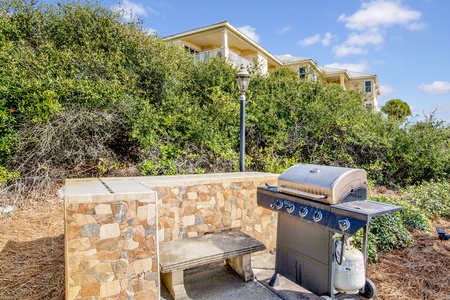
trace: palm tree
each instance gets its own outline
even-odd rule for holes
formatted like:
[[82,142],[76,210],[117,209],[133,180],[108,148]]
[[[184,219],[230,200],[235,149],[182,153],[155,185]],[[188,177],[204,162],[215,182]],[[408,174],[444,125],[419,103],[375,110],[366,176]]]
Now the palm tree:
[[401,122],[405,120],[407,116],[411,116],[411,110],[408,104],[405,102],[399,99],[392,99],[388,101],[387,101],[385,105],[381,109],[381,111],[387,115],[390,119],[396,120]]

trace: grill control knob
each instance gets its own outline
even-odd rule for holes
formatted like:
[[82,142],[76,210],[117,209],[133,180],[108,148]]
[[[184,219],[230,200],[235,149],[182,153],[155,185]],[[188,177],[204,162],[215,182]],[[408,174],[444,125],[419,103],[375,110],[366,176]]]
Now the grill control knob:
[[339,227],[342,231],[345,231],[349,229],[350,227],[350,223],[348,219],[344,219],[346,220],[342,220],[338,221]]
[[269,206],[272,208],[274,208],[279,210],[280,209],[283,207],[283,201],[281,200],[277,200]]
[[299,212],[300,217],[304,218],[308,213],[308,208],[306,207],[302,207]]
[[315,222],[319,222],[322,218],[322,213],[320,211],[316,211],[313,216],[313,219]]
[[288,204],[287,203],[286,208],[288,213],[292,213],[295,209],[295,205],[292,203]]

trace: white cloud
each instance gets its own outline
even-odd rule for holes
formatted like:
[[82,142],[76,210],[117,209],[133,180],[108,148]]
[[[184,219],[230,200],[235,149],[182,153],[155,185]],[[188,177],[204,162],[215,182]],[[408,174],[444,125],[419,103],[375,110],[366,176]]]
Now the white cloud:
[[321,40],[321,42],[324,46],[328,46],[330,43],[332,38],[332,34],[328,32],[324,35],[326,36]]
[[333,49],[334,53],[339,57],[349,55],[358,55],[368,53],[367,49],[371,46],[378,50],[384,45],[385,37],[387,33],[387,28],[394,26],[402,26],[413,31],[422,29],[426,27],[425,23],[421,22],[422,12],[403,6],[401,0],[370,0],[372,1],[362,3],[360,10],[349,16],[342,14],[337,20],[345,23],[346,27],[354,31],[349,33],[348,38],[345,42]]
[[392,95],[394,93],[394,89],[390,86],[388,85],[380,84],[380,92],[385,96]]
[[402,7],[400,1],[390,0],[374,0],[366,3],[362,3],[361,9],[352,15],[351,16],[341,15],[338,20],[341,21],[346,22],[346,27],[355,30],[364,30],[368,28],[388,27],[396,25],[408,26],[417,22],[421,17],[423,13],[406,7]]
[[360,63],[356,64],[352,63],[331,63],[333,64],[328,64],[324,66],[327,67],[341,69],[357,72],[366,72],[368,68],[366,63]]
[[[133,18],[140,16],[144,16],[144,17],[148,16],[148,13],[146,8],[141,4],[132,2],[133,1],[124,0],[123,4],[119,5],[115,5],[110,8],[115,11],[123,11],[124,15],[123,16],[125,19],[130,20]],[[150,8],[150,9],[153,14],[157,13],[155,10]]]
[[[396,98],[394,94],[395,93],[395,89],[392,86],[383,84],[379,84],[380,95],[378,97],[377,95],[378,107],[379,111],[386,103],[388,101],[394,98]],[[413,112],[414,107],[410,105],[410,108]]]
[[367,50],[362,47],[358,47],[347,45],[345,43],[334,47],[333,50],[333,51],[337,57],[341,57],[353,54],[354,55],[358,55],[367,53]]
[[351,54],[356,55],[367,54],[367,46],[374,46],[376,50],[381,48],[384,43],[384,38],[383,34],[379,31],[375,29],[372,29],[364,32],[351,32],[345,42],[333,48],[333,51],[337,57],[347,56]]
[[426,24],[422,22],[418,22],[420,23],[412,23],[408,25],[407,26],[408,29],[412,31],[416,31],[421,30],[425,28],[426,28]]
[[450,82],[438,81],[434,81],[433,83],[429,84],[423,84],[419,85],[419,89],[428,94],[433,95],[441,95],[450,93]]
[[450,126],[450,104],[448,103],[440,103],[436,108],[436,114],[438,117],[440,119],[446,122],[448,126],[449,124]]
[[254,42],[259,43],[260,37],[256,34],[256,30],[255,28],[248,25],[244,26],[237,29],[239,30],[248,37],[254,41]]
[[323,38],[320,34],[313,35],[315,36],[308,37],[302,40],[298,41],[298,45],[299,44],[303,46],[309,46],[320,42],[321,43],[325,46],[327,46],[329,45],[332,38],[332,34],[328,32],[327,32]]
[[[380,108],[388,101],[393,98],[392,94],[393,95],[395,91],[393,87],[388,85],[382,84],[379,85],[380,92],[380,96],[377,97],[379,102],[379,106]],[[411,107],[410,107],[411,109],[413,108]]]
[[286,26],[284,27],[280,30],[277,31],[278,34],[283,34],[289,31],[291,28],[290,26]]
[[374,45],[380,45],[384,43],[384,38],[382,34],[378,31],[376,30],[371,30],[360,33],[354,32],[349,34],[349,37],[345,43],[348,45],[354,45],[363,46],[371,44]]
[[303,46],[309,46],[318,43],[320,40],[320,34],[316,34],[316,35],[309,37],[299,41],[298,43]]

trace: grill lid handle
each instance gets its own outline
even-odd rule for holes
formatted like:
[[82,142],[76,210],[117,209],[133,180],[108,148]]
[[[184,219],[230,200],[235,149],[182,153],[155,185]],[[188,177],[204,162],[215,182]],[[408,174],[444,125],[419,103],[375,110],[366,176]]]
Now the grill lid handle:
[[320,171],[320,169],[318,168],[313,168],[308,172],[313,173],[319,173]]
[[285,192],[291,194],[298,195],[311,199],[319,200],[328,198],[328,195],[326,194],[322,195],[318,195],[294,189],[288,188],[284,186],[280,186],[279,190],[282,192]]

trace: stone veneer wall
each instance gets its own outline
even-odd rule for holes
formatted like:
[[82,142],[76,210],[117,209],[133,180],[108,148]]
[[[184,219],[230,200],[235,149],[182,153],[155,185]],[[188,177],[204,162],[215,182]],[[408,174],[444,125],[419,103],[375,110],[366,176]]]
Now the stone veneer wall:
[[156,216],[156,194],[134,181],[124,179],[120,181],[113,182],[109,179],[80,179],[66,181],[65,226],[66,300],[77,299],[158,299],[157,231]]
[[276,229],[276,213],[258,206],[256,202],[256,187],[266,184],[276,184],[277,174],[245,172],[241,173],[211,174],[175,176],[79,179],[67,180],[65,190],[66,219],[65,223],[66,299],[159,299],[159,286],[158,242],[198,236],[211,232],[234,228],[242,230],[265,244],[268,250],[275,249]]
[[158,200],[158,236],[161,242],[204,235],[206,233],[228,229],[238,229],[254,237],[266,245],[267,249],[274,249],[276,241],[276,213],[258,206],[256,200],[256,188],[266,183],[276,184],[277,175],[258,173],[243,173],[246,175],[238,175],[241,173],[230,173],[226,174],[213,174],[199,178],[180,178],[164,182],[149,181],[143,184],[156,190]]

